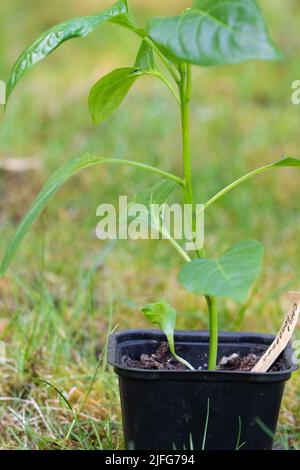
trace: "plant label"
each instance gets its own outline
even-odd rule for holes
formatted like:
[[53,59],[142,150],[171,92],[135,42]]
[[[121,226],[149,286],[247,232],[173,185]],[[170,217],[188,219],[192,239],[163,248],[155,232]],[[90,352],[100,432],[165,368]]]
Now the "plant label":
[[290,301],[290,305],[286,316],[284,320],[280,330],[278,334],[273,342],[252,370],[252,372],[258,372],[263,373],[268,371],[272,365],[283,351],[291,338],[298,321],[300,309],[300,292],[290,292],[289,295]]

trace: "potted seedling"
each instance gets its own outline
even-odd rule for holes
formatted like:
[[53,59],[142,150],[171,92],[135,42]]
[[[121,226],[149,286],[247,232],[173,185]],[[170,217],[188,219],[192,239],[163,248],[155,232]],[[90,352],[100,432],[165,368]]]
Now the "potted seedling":
[[[271,449],[285,382],[295,368],[290,361],[290,346],[286,348],[277,364],[265,373],[252,372],[252,367],[272,342],[273,337],[266,334],[218,333],[218,299],[229,298],[243,303],[261,270],[263,259],[263,246],[255,240],[239,241],[219,256],[215,253],[206,254],[203,246],[196,248],[193,254],[187,252],[177,240],[167,236],[172,245],[182,257],[183,263],[178,278],[181,285],[189,291],[205,297],[209,316],[209,331],[175,332],[176,312],[173,307],[162,301],[149,304],[142,308],[144,315],[152,323],[160,326],[161,331],[149,330],[126,331],[114,334],[110,338],[109,359],[119,377],[126,447],[132,449]],[[54,27],[45,33],[20,56],[13,68],[7,82],[7,101],[18,82],[29,69],[68,39],[85,36],[104,23],[116,23],[141,39],[135,63],[131,66],[117,69],[99,79],[90,91],[88,103],[93,122],[98,125],[112,114],[121,103],[135,82],[144,75],[154,76],[165,84],[178,104],[181,117],[183,174],[175,175],[144,162],[103,157],[89,154],[70,161],[57,170],[48,181],[21,222],[4,255],[0,274],[5,273],[26,233],[52,196],[69,178],[85,168],[100,164],[129,165],[156,174],[160,180],[153,190],[148,192],[147,201],[164,203],[175,187],[182,188],[185,203],[192,208],[191,233],[196,236],[196,213],[192,181],[189,117],[192,83],[192,66],[215,67],[214,74],[218,73],[217,65],[228,66],[251,60],[278,60],[282,56],[270,39],[260,10],[255,0],[194,0],[189,8],[177,16],[151,19],[144,28],[137,26],[129,12],[127,1],[121,0],[101,13],[71,20]],[[279,160],[248,173],[224,188],[204,204],[203,210],[207,210],[224,195],[251,177],[275,168],[300,166],[300,159],[284,157]],[[147,211],[142,218],[146,223],[154,224],[159,232],[166,235],[163,214],[152,222]]]

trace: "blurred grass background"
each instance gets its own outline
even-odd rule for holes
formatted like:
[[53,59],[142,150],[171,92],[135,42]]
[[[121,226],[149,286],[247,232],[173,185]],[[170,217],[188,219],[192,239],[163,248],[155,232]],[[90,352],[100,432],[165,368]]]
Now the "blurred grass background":
[[[90,448],[122,448],[121,422],[116,379],[103,359],[90,394],[85,399],[110,329],[117,324],[119,329],[146,327],[138,308],[143,303],[163,298],[173,304],[179,312],[178,328],[202,329],[208,326],[204,301],[186,293],[178,284],[176,278],[181,261],[166,242],[101,242],[95,239],[96,209],[101,202],[117,202],[117,193],[131,195],[157,181],[156,177],[131,168],[106,166],[89,169],[68,183],[52,201],[25,241],[8,275],[0,281],[0,339],[6,343],[8,362],[0,366],[0,446],[7,449]],[[18,222],[45,180],[60,164],[87,151],[101,155],[145,161],[177,173],[181,171],[179,115],[174,101],[162,83],[148,77],[139,80],[118,112],[103,125],[94,128],[88,115],[87,96],[90,87],[100,76],[118,66],[132,65],[140,41],[118,26],[107,25],[88,37],[67,42],[43,63],[36,66],[17,87],[5,116],[1,115],[0,138],[0,249],[2,253]],[[194,69],[192,117],[193,173],[197,202],[203,202],[224,186],[248,171],[278,159],[282,155],[300,157],[300,107],[291,104],[291,83],[300,78],[299,59],[300,49],[299,36],[300,6],[298,0],[260,0],[274,40],[285,53],[285,61],[278,63],[248,63],[240,66],[209,69]],[[275,333],[282,321],[283,304],[282,297],[289,289],[299,289],[300,260],[299,175],[297,170],[283,169],[264,174],[240,187],[209,209],[206,215],[206,245],[209,256],[218,255],[231,244],[245,238],[255,238],[264,242],[266,253],[265,270],[254,293],[252,302],[245,311],[229,301],[220,302],[220,322],[223,329]],[[95,13],[110,5],[112,1],[80,0],[52,0],[51,5],[42,0],[12,0],[0,3],[0,79],[5,80],[19,53],[47,28],[68,18]],[[299,377],[297,373],[287,387],[277,438],[278,447],[298,449],[300,432]],[[129,0],[134,17],[142,24],[153,15],[172,15],[191,5],[189,1]],[[4,163],[12,158],[34,158],[40,167],[26,172],[7,171]],[[72,429],[73,413],[84,400],[84,405]]]

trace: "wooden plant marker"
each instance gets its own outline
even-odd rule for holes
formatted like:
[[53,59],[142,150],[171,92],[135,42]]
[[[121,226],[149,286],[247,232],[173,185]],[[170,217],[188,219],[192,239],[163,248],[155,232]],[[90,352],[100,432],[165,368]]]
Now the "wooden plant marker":
[[251,372],[258,372],[262,373],[267,372],[279,356],[283,351],[291,338],[298,321],[300,309],[300,292],[290,292],[289,295],[290,305],[286,316],[284,320],[280,330],[278,334],[273,342],[254,367]]

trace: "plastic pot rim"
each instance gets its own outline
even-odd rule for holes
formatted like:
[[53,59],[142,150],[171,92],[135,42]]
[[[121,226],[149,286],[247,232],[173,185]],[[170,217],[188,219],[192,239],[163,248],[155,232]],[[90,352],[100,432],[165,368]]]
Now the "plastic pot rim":
[[[108,347],[108,363],[113,366],[117,375],[129,377],[142,380],[172,380],[222,382],[246,382],[250,383],[265,382],[281,382],[286,381],[290,378],[292,373],[299,369],[299,366],[291,362],[292,348],[290,342],[283,353],[284,362],[289,366],[286,369],[264,373],[260,373],[248,371],[231,371],[217,370],[213,371],[203,370],[152,370],[133,368],[124,365],[120,363],[117,352],[121,344],[129,344],[135,341],[143,342],[144,341],[167,341],[162,331],[153,329],[147,330],[137,329],[139,330],[124,330],[110,335]],[[232,333],[224,332],[219,332],[219,346],[229,344],[239,346],[239,344],[247,344],[255,347],[264,346],[266,350],[274,339],[275,335],[249,332],[236,332]],[[209,336],[209,332],[205,330],[182,331],[176,330],[174,335],[175,337],[175,343],[181,343],[208,344]]]

